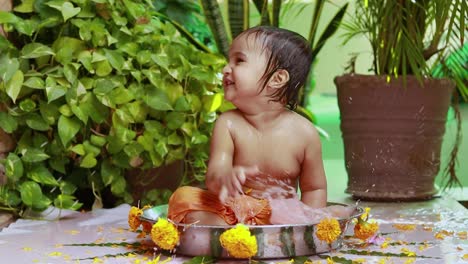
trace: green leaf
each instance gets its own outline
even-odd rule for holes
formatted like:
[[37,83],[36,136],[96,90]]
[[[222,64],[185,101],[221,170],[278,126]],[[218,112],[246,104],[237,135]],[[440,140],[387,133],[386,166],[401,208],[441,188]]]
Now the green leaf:
[[123,87],[119,87],[115,89],[110,93],[110,96],[115,104],[124,104],[129,102],[135,99],[134,95],[133,94],[129,89]]
[[18,207],[20,204],[22,202],[18,192],[15,190],[10,190],[6,192],[3,192],[3,195],[2,192],[2,188],[6,188],[2,186],[0,186],[0,199],[3,199],[6,203],[6,205],[13,207]]
[[40,101],[39,106],[40,112],[43,118],[51,125],[55,124],[57,121],[60,115],[58,106],[56,104],[52,103],[47,103],[44,101]]
[[90,153],[94,155],[95,156],[99,156],[101,153],[101,149],[97,147],[92,144],[91,144],[89,140],[85,140],[83,143],[84,148],[86,153]]
[[10,58],[5,54],[4,56],[0,57],[0,77],[4,82],[8,82],[19,69],[19,62],[17,58]]
[[14,24],[16,23],[21,19],[15,15],[11,12],[7,12],[7,11],[0,10],[0,24]]
[[177,111],[188,111],[190,110],[190,106],[185,96],[181,96],[183,97],[179,97],[176,102],[175,105],[174,109]]
[[20,13],[30,13],[34,11],[34,4],[35,0],[23,0],[20,5],[15,6],[13,10]]
[[35,130],[42,131],[46,131],[50,129],[49,124],[43,119],[41,115],[35,113],[31,113],[27,115],[26,120],[26,124],[31,128]]
[[158,141],[155,147],[155,151],[162,157],[164,157],[168,152],[169,151],[165,142],[161,140],[162,141]]
[[30,37],[31,37],[33,33],[37,30],[38,25],[37,20],[33,19],[29,20],[20,20],[15,24],[14,25],[17,31]]
[[67,159],[59,158],[52,158],[54,159],[49,159],[49,163],[50,167],[56,171],[57,171],[64,174],[66,173],[65,166],[68,162],[68,160]]
[[30,112],[36,109],[36,105],[35,101],[31,100],[30,98],[26,98],[26,99],[21,101],[19,105],[20,109],[26,112]]
[[111,66],[115,69],[120,72],[125,61],[124,57],[117,51],[115,50],[104,49],[105,53],[105,55]]
[[126,156],[133,157],[138,157],[144,150],[144,148],[138,143],[134,141],[124,147],[124,152],[128,155]]
[[41,196],[36,198],[36,200],[34,200],[34,204],[32,208],[33,210],[38,211],[43,211],[47,209],[51,204],[52,202],[47,196],[43,195]]
[[205,111],[209,112],[213,112],[217,110],[218,110],[222,103],[223,99],[223,95],[220,93],[216,93],[216,94],[208,96],[206,96],[203,98]]
[[41,184],[49,185],[58,186],[58,182],[57,181],[46,167],[42,165],[40,165],[34,167],[27,172],[27,177],[33,180],[38,183],[43,183]]
[[103,183],[107,186],[113,183],[121,174],[120,169],[116,166],[112,164],[111,163],[109,160],[104,160],[101,166],[101,174]]
[[111,185],[111,191],[113,194],[120,195],[124,193],[126,188],[126,181],[124,177],[120,175],[113,181],[113,182]]
[[105,137],[103,136],[91,135],[90,140],[92,144],[99,147],[103,147],[106,143],[107,141]]
[[105,121],[106,120],[109,113],[109,109],[99,102],[96,98],[92,93],[89,93],[84,96],[80,105],[80,108],[83,110],[84,114],[88,115],[93,121],[97,123],[101,123]]
[[180,145],[184,143],[183,139],[178,135],[177,134],[176,132],[172,133],[168,138],[168,144],[173,145]]
[[66,117],[62,115],[59,119],[58,124],[58,132],[62,143],[65,147],[69,143],[71,139],[73,139],[80,129],[81,128],[80,123],[79,121],[74,118],[72,118]]
[[47,77],[46,82],[46,95],[47,93],[48,103],[49,103],[59,98],[60,98],[66,94],[67,88],[59,85],[57,85],[57,83],[54,78],[50,77]]
[[63,180],[59,182],[60,186],[60,188],[61,192],[65,195],[69,195],[73,194],[77,190],[77,186],[69,182]]
[[58,208],[65,209],[74,210],[78,210],[83,204],[78,202],[74,196],[62,194],[59,194],[54,200],[54,206]]
[[63,69],[63,74],[64,72],[65,77],[71,84],[75,83],[75,82],[77,79],[78,72],[76,68],[71,64],[66,64]]
[[18,181],[23,175],[24,169],[23,164],[21,160],[15,153],[11,152],[10,152],[7,157],[5,165],[5,173],[8,178],[14,182]]
[[33,77],[35,76],[27,78],[23,84],[25,86],[34,89],[43,89],[45,88],[45,84],[44,80],[38,77]]
[[133,118],[135,122],[139,123],[143,123],[147,119],[147,115],[149,110],[147,106],[141,101],[134,101],[134,102],[126,104],[125,106],[126,108]]
[[83,144],[77,144],[73,146],[70,150],[77,154],[82,155],[80,156],[84,156],[86,153],[86,152],[84,148]]
[[80,167],[87,168],[92,168],[96,166],[97,165],[97,161],[93,153],[89,153],[91,154],[87,154],[82,160],[80,164]]
[[46,154],[43,150],[35,148],[26,148],[22,150],[22,157],[21,157],[24,162],[32,163],[39,162],[43,161],[49,158],[50,156]]
[[44,56],[55,55],[51,48],[43,44],[34,42],[36,43],[31,43],[27,44],[22,48],[21,53],[21,57],[24,58],[30,59],[31,58],[36,58]]
[[6,91],[9,97],[15,102],[21,90],[23,83],[24,78],[23,74],[21,70],[17,70],[9,81],[5,84]]
[[[55,59],[63,65],[69,64],[74,61],[78,56],[78,62],[79,60],[82,64],[86,64],[81,61],[81,52],[86,49],[85,42],[79,39],[70,37],[60,37],[53,43],[52,48],[56,54]],[[90,57],[91,52],[85,51]],[[89,65],[83,65],[89,70],[86,66]],[[86,53],[83,53],[84,56]]]
[[93,63],[95,67],[96,71],[96,75],[102,77],[107,76],[112,72],[112,68],[108,61],[101,61]]
[[43,195],[41,189],[41,187],[36,182],[30,181],[26,181],[21,184],[19,188],[21,196],[23,203],[30,207],[33,207],[35,202],[36,201]]
[[165,117],[165,121],[167,125],[167,127],[173,130],[180,128],[184,123],[185,121],[185,114],[181,112],[169,112]]
[[68,2],[66,2],[62,4],[61,9],[62,15],[64,19],[64,21],[66,21],[70,18],[76,16],[81,10],[81,8],[79,7],[74,7],[72,3]]
[[0,128],[4,130],[5,132],[10,133],[14,132],[17,128],[18,125],[16,119],[12,116],[10,115],[6,112],[0,111]]
[[209,139],[208,138],[206,135],[202,134],[198,131],[195,131],[191,141],[194,144],[202,144],[207,143]]
[[144,100],[147,105],[152,108],[156,110],[167,111],[167,110],[171,110],[173,109],[171,105],[168,97],[167,94],[162,91],[158,89],[152,88],[154,89],[149,90],[145,96],[144,95]]

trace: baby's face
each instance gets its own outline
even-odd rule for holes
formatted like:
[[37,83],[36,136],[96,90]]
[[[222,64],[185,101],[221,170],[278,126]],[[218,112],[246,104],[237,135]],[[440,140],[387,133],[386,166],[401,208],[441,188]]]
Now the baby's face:
[[240,35],[232,43],[229,53],[229,61],[223,70],[223,83],[226,100],[230,101],[239,108],[239,103],[246,103],[250,100],[262,95],[258,92],[261,90],[261,84],[260,80],[265,71],[267,60],[266,53],[262,48],[257,39],[254,35]]

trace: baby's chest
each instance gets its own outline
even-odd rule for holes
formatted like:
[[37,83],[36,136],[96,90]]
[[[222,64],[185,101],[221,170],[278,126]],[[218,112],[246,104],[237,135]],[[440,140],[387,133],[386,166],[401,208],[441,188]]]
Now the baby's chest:
[[300,171],[300,163],[303,158],[304,146],[299,143],[288,136],[283,134],[265,134],[252,136],[246,135],[237,137],[234,141],[234,157],[236,162],[243,164],[254,164],[268,169],[274,171]]

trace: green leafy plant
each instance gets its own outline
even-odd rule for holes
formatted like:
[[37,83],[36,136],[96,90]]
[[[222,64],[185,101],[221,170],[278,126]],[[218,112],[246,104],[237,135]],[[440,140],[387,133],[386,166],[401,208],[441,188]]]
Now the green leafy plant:
[[[75,194],[85,189],[100,198],[103,192],[109,191],[115,199],[114,204],[121,202],[133,203],[130,186],[126,181],[125,174],[127,170],[155,168],[179,160],[185,160],[186,180],[203,180],[210,133],[219,108],[224,107],[218,74],[225,62],[224,58],[201,49],[185,37],[185,33],[178,30],[176,24],[152,11],[151,2],[135,0],[96,0],[90,1],[39,0],[22,2],[11,12],[0,12],[0,21],[9,37],[0,36],[0,102],[7,110],[0,113],[0,127],[13,137],[17,147],[3,160],[7,183],[0,187],[0,207],[20,214],[26,209],[42,211],[52,204],[59,208],[78,209],[82,204]],[[149,202],[158,202],[159,197],[153,197]]]
[[190,32],[197,40],[211,48],[213,48],[213,38],[210,30],[208,26],[204,21],[203,13],[200,6],[196,0],[157,0],[152,2],[156,11],[161,13],[180,24]]

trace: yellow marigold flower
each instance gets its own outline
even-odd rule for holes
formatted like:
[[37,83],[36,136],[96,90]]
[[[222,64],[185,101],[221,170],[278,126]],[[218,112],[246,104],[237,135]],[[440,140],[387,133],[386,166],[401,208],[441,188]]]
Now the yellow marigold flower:
[[334,259],[331,259],[329,256],[326,260],[327,262],[327,264],[333,264],[336,263],[332,260]]
[[459,239],[467,240],[468,236],[468,232],[466,231],[461,231],[457,233],[457,235]]
[[363,220],[366,221],[368,219],[370,210],[372,210],[368,207],[367,206],[364,210],[366,211],[359,217]]
[[380,249],[384,249],[388,247],[388,242],[386,241],[382,243],[380,247],[382,248]]
[[416,229],[416,225],[414,224],[393,224],[393,228],[394,227],[399,230],[402,231],[412,231]]
[[142,211],[140,208],[133,206],[132,206],[129,212],[128,219],[128,223],[131,231],[136,231],[139,227],[141,223],[141,221],[139,217],[142,215]]
[[402,248],[401,250],[403,254],[404,254],[409,257],[414,257],[416,256],[415,252],[411,251],[410,250],[406,248]]
[[248,228],[245,225],[239,224],[235,227],[225,231],[220,235],[219,239],[222,246],[224,248],[228,251],[229,255],[233,256],[235,258],[250,258],[256,255],[258,249],[256,237],[251,234]]
[[362,240],[366,240],[374,235],[378,230],[378,224],[375,222],[368,222],[360,221],[359,223],[355,225],[354,230],[354,236]]
[[317,230],[316,234],[317,238],[330,244],[336,240],[337,240],[341,233],[341,229],[338,220],[334,218],[329,218],[321,220],[317,226]]
[[179,241],[179,233],[175,225],[167,220],[160,217],[157,222],[152,226],[151,233],[151,237],[154,243],[162,249],[171,250],[175,248]]

